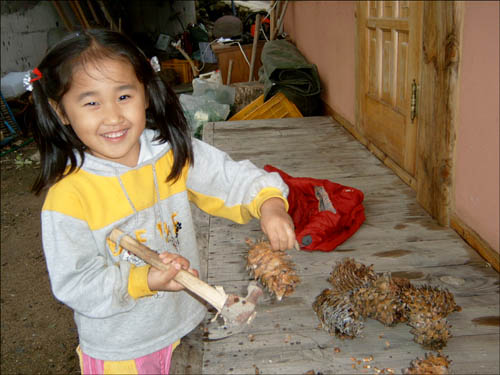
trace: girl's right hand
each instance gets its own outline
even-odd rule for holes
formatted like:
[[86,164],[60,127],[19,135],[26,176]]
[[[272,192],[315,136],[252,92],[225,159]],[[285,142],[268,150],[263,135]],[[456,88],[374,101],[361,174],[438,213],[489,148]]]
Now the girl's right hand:
[[148,285],[151,291],[179,291],[185,289],[182,285],[175,281],[174,278],[181,268],[197,277],[199,276],[197,270],[189,268],[190,263],[187,259],[177,254],[165,252],[158,255],[165,265],[166,263],[170,266],[167,272],[154,267],[151,267],[148,274]]

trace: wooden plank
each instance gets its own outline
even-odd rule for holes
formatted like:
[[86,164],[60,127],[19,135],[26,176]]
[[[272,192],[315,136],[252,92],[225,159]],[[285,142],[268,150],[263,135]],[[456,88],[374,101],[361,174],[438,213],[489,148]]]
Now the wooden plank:
[[64,11],[58,1],[52,0],[52,3],[57,12],[59,16],[62,20],[67,30],[67,31],[71,32],[73,31],[73,27],[71,23],[64,13]]
[[485,241],[471,228],[467,225],[459,218],[455,215],[451,215],[450,226],[474,248],[478,251],[478,253],[486,259],[493,267],[498,272],[500,272],[500,263],[499,256],[500,254],[496,251]]
[[87,0],[87,6],[88,6],[90,10],[94,20],[97,26],[101,24],[91,0]]
[[437,1],[435,2],[424,2],[423,55],[421,83],[421,87],[418,98],[418,113],[419,119],[417,153],[417,200],[423,207],[443,225],[448,225],[450,217],[450,203],[452,187],[455,129],[457,125],[458,99],[459,63],[463,23],[464,3],[457,1]]
[[74,8],[73,8],[76,13],[79,14],[79,19],[81,19],[83,28],[86,29],[90,28],[90,25],[88,21],[84,11],[79,2],[75,0],[76,1],[72,1],[72,4],[74,4]]
[[[371,374],[375,373],[374,368],[392,368],[396,374],[408,366],[415,357],[423,358],[426,351],[417,347],[411,340],[411,336],[398,327],[391,330],[391,334],[380,338],[381,330],[377,328],[370,327],[361,340],[331,340],[332,344],[320,332],[315,332],[316,335],[290,334],[290,341],[286,343],[288,335],[283,333],[278,339],[272,335],[263,335],[247,345],[248,338],[244,338],[218,349],[220,353],[227,353],[227,356],[214,357],[204,362],[204,372],[209,373],[219,373],[246,374],[255,373],[257,368],[259,373],[280,374],[303,374],[310,370],[317,373],[352,374],[366,373]],[[494,351],[496,335],[491,335],[481,335],[481,341],[475,336],[470,336],[465,340],[454,340],[449,343],[453,351],[449,355],[452,362],[451,369],[460,368],[460,374],[497,374],[499,353]],[[393,342],[389,349],[385,349],[385,341]],[[370,357],[374,357],[372,362],[363,362]],[[335,346],[340,349],[340,354],[334,351]],[[362,368],[369,363],[370,369]],[[244,355],[251,350],[253,354]]]
[[[425,284],[450,290],[463,310],[449,315],[452,337],[442,352],[452,360],[451,372],[456,373],[497,373],[500,369],[498,319],[499,293],[498,274],[452,229],[440,226],[416,201],[416,193],[405,184],[340,126],[324,116],[312,118],[211,123],[204,126],[204,139],[229,153],[233,158],[246,157],[261,166],[270,163],[297,177],[324,178],[361,189],[365,195],[366,221],[356,233],[332,252],[288,251],[301,281],[294,293],[279,302],[266,291],[257,308],[257,315],[249,330],[219,341],[203,342],[202,347],[190,348],[201,373],[304,373],[310,370],[325,373],[375,373],[374,369],[393,368],[397,374],[419,356],[423,359],[426,350],[414,341],[408,325],[402,324],[387,328],[377,321],[368,319],[360,336],[352,340],[340,340],[317,327],[319,322],[311,305],[318,294],[330,285],[327,280],[336,263],[347,256],[367,265],[373,264],[376,272],[390,272],[395,276],[406,277],[416,285]],[[208,262],[207,279],[210,284],[223,286],[227,293],[244,294],[250,278],[245,266],[248,247],[244,238],[258,239],[263,236],[257,219],[242,226],[221,218],[205,218],[206,236],[202,237]],[[373,361],[362,361],[372,355]],[[202,365],[198,364],[202,351]],[[371,369],[362,367],[369,364]]]
[[77,2],[74,0],[70,0],[69,3],[70,6],[75,16],[81,25],[83,30],[88,28],[86,24],[86,19],[83,18],[81,12],[80,14],[79,10],[77,6]]

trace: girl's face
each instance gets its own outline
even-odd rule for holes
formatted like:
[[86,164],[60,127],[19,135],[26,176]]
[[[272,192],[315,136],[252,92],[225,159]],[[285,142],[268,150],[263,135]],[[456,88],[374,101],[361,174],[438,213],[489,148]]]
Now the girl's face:
[[148,105],[143,84],[139,82],[131,64],[123,60],[117,59],[104,59],[95,64],[87,64],[83,67],[75,68],[70,89],[61,100],[64,113],[58,108],[57,112],[64,124],[70,124],[81,141],[85,144],[92,155],[131,167],[136,167],[140,151],[140,143],[139,138],[145,128],[146,120],[146,110]]

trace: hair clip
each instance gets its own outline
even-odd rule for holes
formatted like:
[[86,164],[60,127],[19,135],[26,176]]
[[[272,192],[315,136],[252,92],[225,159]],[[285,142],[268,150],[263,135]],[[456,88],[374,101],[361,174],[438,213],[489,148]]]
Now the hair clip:
[[36,81],[42,78],[42,74],[40,70],[36,67],[32,72],[37,76],[33,78],[31,78],[31,72],[29,71],[26,73],[23,79],[23,84],[25,88],[28,92],[33,90],[33,86],[32,82]]
[[150,63],[154,71],[157,72],[161,71],[161,67],[157,56],[153,56],[150,61]]

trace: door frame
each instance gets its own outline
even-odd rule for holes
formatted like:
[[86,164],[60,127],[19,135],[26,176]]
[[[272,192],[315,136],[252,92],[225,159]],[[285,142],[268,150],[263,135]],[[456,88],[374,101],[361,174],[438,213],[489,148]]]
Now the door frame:
[[[415,177],[411,176],[374,145],[364,133],[360,123],[360,100],[355,100],[355,125],[345,127],[368,148],[404,181],[416,191],[418,203],[442,225],[449,226],[452,208],[452,197],[454,178],[454,161],[455,133],[458,117],[458,96],[464,12],[464,1],[424,1],[423,10],[422,51],[420,65],[420,75],[417,88],[417,106],[418,128],[417,132]],[[357,1],[355,11],[356,24],[355,37],[355,97],[360,98],[360,34],[363,30],[357,19],[360,9],[361,3]],[[346,121],[340,121],[345,126]]]

